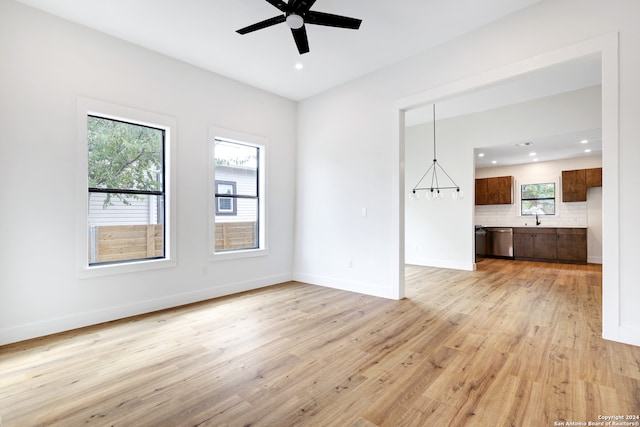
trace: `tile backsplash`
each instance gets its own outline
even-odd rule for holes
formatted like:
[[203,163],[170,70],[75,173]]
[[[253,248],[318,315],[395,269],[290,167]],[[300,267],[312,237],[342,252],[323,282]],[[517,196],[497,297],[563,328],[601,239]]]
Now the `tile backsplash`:
[[[536,226],[534,216],[520,216],[517,202],[509,205],[483,205],[475,206],[475,224],[486,226],[509,226],[513,227],[532,226]],[[539,216],[540,226],[555,227],[586,227],[588,223],[587,220],[587,202],[580,202],[564,203],[560,202],[557,206],[557,212],[555,216]]]

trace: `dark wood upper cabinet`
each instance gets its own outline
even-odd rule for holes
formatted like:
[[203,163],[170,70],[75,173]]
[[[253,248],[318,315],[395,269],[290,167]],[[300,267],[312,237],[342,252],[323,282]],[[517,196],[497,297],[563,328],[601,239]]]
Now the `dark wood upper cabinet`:
[[591,168],[586,170],[586,182],[587,188],[598,187],[602,187],[602,168]]
[[582,169],[578,170],[562,171],[562,202],[577,202],[586,201],[587,186],[586,185],[586,170]]
[[582,169],[578,170],[562,171],[562,202],[579,202],[587,200],[587,188],[602,186],[602,168],[592,168],[590,169]]
[[489,204],[513,204],[513,176],[505,176],[501,177],[488,178],[489,198]]
[[480,179],[475,179],[475,205],[487,205],[489,198],[488,193],[488,178],[484,178]]
[[475,180],[475,205],[513,204],[513,176],[505,176],[503,177],[480,178]]

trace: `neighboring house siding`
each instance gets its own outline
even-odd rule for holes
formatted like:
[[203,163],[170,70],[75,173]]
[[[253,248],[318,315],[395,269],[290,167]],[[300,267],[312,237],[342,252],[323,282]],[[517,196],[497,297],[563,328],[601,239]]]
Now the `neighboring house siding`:
[[139,201],[131,196],[127,196],[127,200],[130,204],[126,205],[116,197],[112,197],[110,205],[105,208],[104,203],[106,195],[101,193],[91,193],[89,199],[89,214],[88,221],[90,226],[99,225],[124,225],[157,224],[157,197],[142,196],[138,196]]
[[[219,181],[228,181],[236,183],[236,194],[246,194],[255,195],[256,177],[256,169],[252,168],[221,166],[216,166],[216,176]],[[220,215],[216,216],[216,222],[252,222],[257,220],[257,204],[255,199],[235,199],[237,210],[236,215]]]

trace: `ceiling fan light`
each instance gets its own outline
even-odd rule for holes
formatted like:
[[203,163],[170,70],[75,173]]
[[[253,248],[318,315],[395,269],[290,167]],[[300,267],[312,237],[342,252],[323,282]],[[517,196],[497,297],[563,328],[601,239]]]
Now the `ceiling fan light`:
[[304,24],[304,19],[300,16],[296,14],[289,14],[286,18],[286,22],[288,26],[292,29],[297,29],[301,28]]

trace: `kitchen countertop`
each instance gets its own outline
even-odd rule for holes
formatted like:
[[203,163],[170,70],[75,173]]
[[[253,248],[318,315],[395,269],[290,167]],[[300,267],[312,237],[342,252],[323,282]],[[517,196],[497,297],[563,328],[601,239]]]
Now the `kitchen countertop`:
[[589,226],[579,225],[574,225],[552,226],[547,226],[541,225],[539,226],[527,225],[484,225],[481,227],[488,228],[529,228],[531,229],[552,228],[556,229],[561,228],[582,228],[586,229]]

